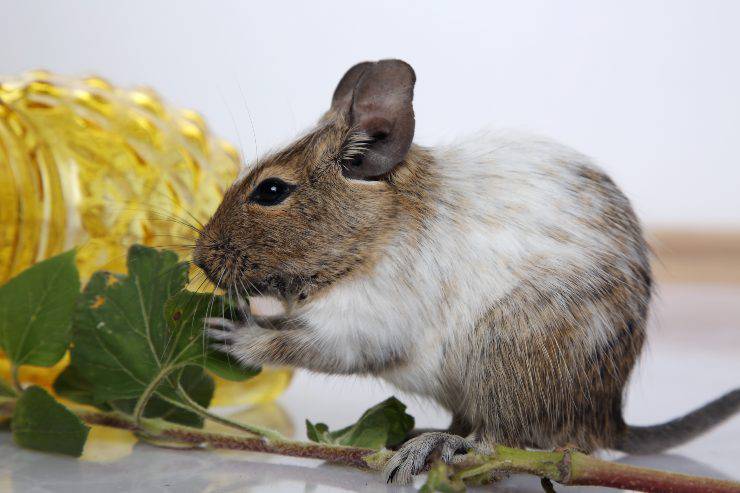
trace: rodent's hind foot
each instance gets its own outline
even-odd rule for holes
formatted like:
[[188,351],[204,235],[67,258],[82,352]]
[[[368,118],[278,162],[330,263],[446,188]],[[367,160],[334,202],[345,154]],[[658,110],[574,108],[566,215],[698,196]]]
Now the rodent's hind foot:
[[423,434],[437,432],[444,433],[449,431],[444,429],[438,428],[415,428],[409,431],[403,441],[394,446],[388,447],[391,450],[396,451],[401,449],[404,444],[413,439]]
[[387,463],[383,472],[385,481],[389,483],[409,484],[413,476],[423,471],[429,458],[434,452],[439,451],[441,459],[447,463],[453,462],[455,455],[467,452],[475,447],[474,443],[469,439],[443,432],[428,432],[420,435],[406,442]]

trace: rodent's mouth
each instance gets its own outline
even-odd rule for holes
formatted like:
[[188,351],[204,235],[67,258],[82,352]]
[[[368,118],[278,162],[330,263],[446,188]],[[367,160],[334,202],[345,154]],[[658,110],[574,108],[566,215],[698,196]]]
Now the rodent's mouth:
[[239,276],[229,270],[222,270],[220,275],[216,275],[206,264],[197,264],[201,269],[211,283],[226,292],[243,298],[247,298],[255,296],[270,296],[283,298],[287,297],[287,283],[283,280],[281,276],[273,274],[263,278],[256,278],[245,276]]
[[280,273],[273,273],[263,276],[238,275],[230,270],[221,271],[221,275],[217,277],[205,265],[199,265],[210,281],[224,291],[233,296],[237,296],[243,299],[262,298],[271,298],[276,299],[281,303],[287,303],[291,304],[305,300],[310,289],[309,283],[298,277],[294,277]]
[[285,299],[288,295],[287,283],[280,275],[271,275],[266,278],[257,280],[258,279],[244,279],[237,283],[241,286],[240,293],[242,290],[244,294],[249,297],[258,296],[271,296]]

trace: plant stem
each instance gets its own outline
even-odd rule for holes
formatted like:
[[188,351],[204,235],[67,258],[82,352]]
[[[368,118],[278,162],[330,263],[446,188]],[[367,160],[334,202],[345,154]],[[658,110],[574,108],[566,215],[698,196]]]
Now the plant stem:
[[162,368],[160,372],[147,386],[139,397],[134,408],[133,414],[134,420],[137,425],[141,424],[146,406],[146,405],[154,394],[163,380],[174,371],[184,366],[185,365],[174,365],[174,366]]
[[14,390],[18,393],[22,393],[23,391],[19,375],[19,367],[12,363],[11,368],[11,375],[12,383]]
[[740,483],[662,471],[606,461],[578,452],[566,449],[550,452],[522,450],[503,446],[495,446],[491,456],[470,453],[466,459],[451,467],[458,471],[453,477],[465,478],[471,470],[477,473],[488,471],[512,472],[531,474],[566,485],[583,485],[604,486],[653,493],[740,493]]
[[571,477],[576,478],[579,484],[586,485],[597,485],[628,489],[638,488],[643,491],[650,492],[693,493],[711,492],[716,493],[727,492],[740,492],[740,483],[731,481],[724,481],[712,479],[631,466],[624,464],[602,461],[583,454],[572,455],[571,472]]
[[[157,419],[142,418],[138,424],[132,416],[117,412],[104,412],[75,407],[70,409],[87,424],[104,426],[127,430],[153,439],[216,449],[251,451],[306,458],[312,458],[363,469],[379,470],[394,453],[387,451],[379,451],[372,449],[301,441],[285,438],[270,440],[252,435],[238,435],[206,431],[201,429],[178,425]],[[15,405],[14,401],[10,400],[4,402],[0,401],[0,418],[12,416]],[[381,462],[375,462],[369,458],[377,456]]]
[[177,393],[188,404],[189,409],[202,417],[232,428],[272,440],[283,440],[287,439],[283,435],[276,431],[256,426],[236,422],[229,419],[210,412],[196,402],[178,385]]
[[[467,476],[466,471],[479,473],[487,471],[507,472],[531,474],[566,485],[593,485],[647,492],[686,493],[740,493],[740,483],[668,472],[605,461],[571,450],[561,450],[550,452],[532,451],[496,446],[491,456],[471,453],[451,467],[459,476]],[[156,439],[208,448],[251,451],[316,459],[366,470],[381,470],[394,453],[387,450],[377,451],[370,449],[299,441],[283,438],[269,441],[263,437],[243,436],[211,432],[189,427],[143,418],[137,423],[135,419],[121,413],[108,413],[75,408],[74,412],[86,423],[124,429],[139,433],[146,433]],[[0,418],[12,416],[14,405],[13,401],[0,402]]]

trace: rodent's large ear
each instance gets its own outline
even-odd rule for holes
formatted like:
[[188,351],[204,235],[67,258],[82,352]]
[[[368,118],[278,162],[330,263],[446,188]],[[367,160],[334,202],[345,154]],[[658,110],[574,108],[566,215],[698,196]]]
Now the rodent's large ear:
[[368,67],[374,66],[374,62],[362,62],[353,66],[347,71],[338,84],[333,94],[330,112],[344,113],[351,107],[352,99],[356,85]]
[[349,112],[349,119],[353,129],[363,133],[369,141],[362,155],[345,164],[344,175],[353,178],[375,178],[388,173],[406,157],[414,137],[415,123],[413,107],[413,93],[416,76],[411,66],[400,60],[382,60],[374,63],[364,62],[354,66],[343,77],[335,91],[331,111]]

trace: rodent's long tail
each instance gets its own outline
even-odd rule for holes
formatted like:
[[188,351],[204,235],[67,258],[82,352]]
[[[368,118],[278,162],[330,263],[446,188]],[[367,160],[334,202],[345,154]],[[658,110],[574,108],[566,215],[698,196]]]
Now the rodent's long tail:
[[627,426],[624,432],[617,438],[613,448],[622,451],[632,454],[653,454],[682,444],[692,439],[718,425],[740,410],[740,387],[681,417],[662,424],[651,426]]

